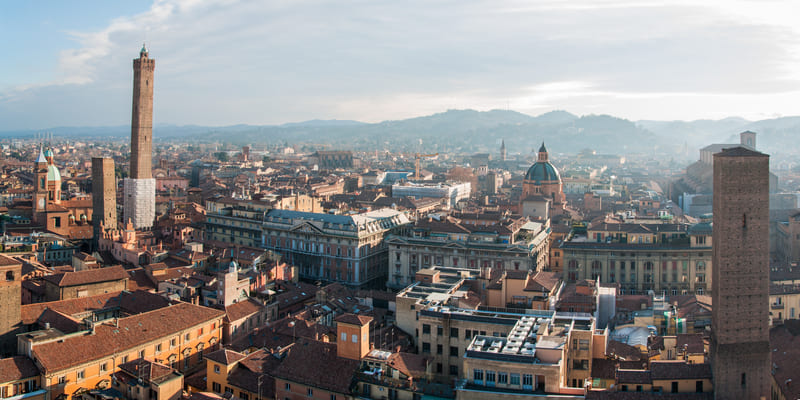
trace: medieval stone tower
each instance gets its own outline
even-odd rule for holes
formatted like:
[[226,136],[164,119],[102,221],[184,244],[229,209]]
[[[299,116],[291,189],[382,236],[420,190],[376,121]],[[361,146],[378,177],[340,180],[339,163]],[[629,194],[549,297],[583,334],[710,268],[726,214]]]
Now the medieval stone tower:
[[768,317],[769,293],[769,249],[768,236],[769,156],[744,147],[733,147],[713,155],[713,242],[712,301],[713,305],[711,349],[715,399],[766,399],[770,392],[770,362]]
[[153,100],[153,84],[155,60],[149,58],[147,49],[143,46],[140,52],[140,57],[133,60],[133,69],[134,73],[132,109],[131,141],[130,177],[134,179],[150,179],[152,172],[152,132]]
[[140,57],[133,60],[134,79],[133,86],[130,170],[130,177],[123,180],[124,196],[123,213],[124,223],[131,222],[136,229],[152,227],[155,216],[155,181],[152,177],[152,132],[153,110],[153,85],[155,60],[150,58],[147,49],[143,46],[140,52]]
[[21,284],[22,278],[21,273],[22,263],[0,254],[0,358],[15,354],[17,341],[16,336],[21,327]]
[[95,244],[101,235],[100,228],[101,223],[107,229],[117,229],[116,194],[115,165],[113,158],[93,157],[92,160],[92,188],[94,236]]

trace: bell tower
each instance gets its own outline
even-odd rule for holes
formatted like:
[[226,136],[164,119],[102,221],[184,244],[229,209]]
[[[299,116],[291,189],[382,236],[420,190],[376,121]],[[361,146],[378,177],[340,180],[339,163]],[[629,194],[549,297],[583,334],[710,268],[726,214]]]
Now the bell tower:
[[40,147],[40,152],[34,164],[35,185],[32,208],[36,212],[43,212],[46,210],[46,206],[48,195],[47,179],[48,167],[48,162],[41,148]]

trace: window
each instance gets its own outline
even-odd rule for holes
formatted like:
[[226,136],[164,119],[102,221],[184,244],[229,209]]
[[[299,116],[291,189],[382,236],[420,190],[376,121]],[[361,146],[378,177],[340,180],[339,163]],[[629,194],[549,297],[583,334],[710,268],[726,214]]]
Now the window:
[[226,386],[225,389],[225,393],[228,393],[233,394],[233,389],[229,387]]
[[423,324],[422,327],[422,333],[425,334],[430,334],[431,332],[431,326],[428,324]]
[[77,380],[83,380],[85,375],[85,370],[82,370],[77,372]]
[[443,371],[443,367],[442,363],[437,363],[436,366],[436,373],[437,373],[441,374]]
[[176,338],[172,338],[170,341],[170,347],[172,348],[176,346],[177,340]]
[[495,371],[493,371],[487,370],[485,374],[487,383],[490,382],[494,383],[495,381]]
[[450,328],[450,337],[453,338],[458,338],[459,332],[458,333],[458,328]]
[[107,371],[107,363],[104,363],[100,365],[100,371],[103,372]]
[[218,383],[217,382],[213,382],[212,386],[212,390],[217,393],[220,393],[221,391],[221,385]]
[[449,368],[449,374],[455,376],[459,375],[458,374],[458,367],[455,365],[450,365]]
[[160,353],[162,350],[162,344],[157,344],[156,347],[156,353]]
[[520,384],[520,374],[519,374],[514,373],[510,374],[510,385],[519,386]]
[[308,388],[307,391],[307,396],[311,397],[312,395],[313,397],[313,390],[312,388]]
[[352,334],[351,336],[351,340],[353,343],[357,343],[358,341],[358,335],[356,334]]
[[443,336],[443,327],[441,326],[437,326],[437,336]]
[[430,343],[428,342],[422,342],[422,352],[425,353],[430,353]]
[[336,396],[335,394],[331,394],[330,396],[330,400],[336,400]]
[[220,369],[219,365],[214,365],[214,373],[218,374],[220,373]]
[[741,384],[742,388],[745,388],[746,386],[746,373],[742,373],[741,376]]
[[696,392],[700,393],[703,392],[703,382],[702,380],[698,380],[697,382],[696,380]]
[[341,334],[341,340],[344,342],[348,341],[347,340],[347,333],[343,332]]
[[285,390],[289,391],[291,390],[291,386],[289,382],[285,383],[285,387],[284,385]]
[[482,383],[483,379],[483,370],[478,369],[474,369],[476,370],[473,370],[473,380],[478,382]]
[[140,350],[139,353],[139,358],[144,358],[145,356],[145,350]]
[[679,388],[678,383],[677,381],[673,381],[672,383],[671,381],[671,392],[674,393],[678,393]]
[[533,376],[530,374],[524,374],[523,377],[523,386],[532,386],[533,384]]
[[243,400],[249,400],[249,395],[245,392],[240,391],[240,393],[239,397]]
[[437,351],[436,353],[440,355],[443,354],[443,345],[439,344],[437,344]]
[[472,335],[472,331],[468,329],[465,331],[464,339],[471,339]]
[[189,341],[191,336],[190,333],[186,333],[184,337],[185,340],[188,341]]
[[449,352],[450,357],[458,357],[458,352],[459,354],[458,347],[456,346],[450,346],[450,354]]
[[505,372],[498,372],[497,377],[497,383],[502,384],[507,384],[508,382],[508,374]]
[[66,377],[67,376],[63,375],[58,378],[58,384],[65,384],[66,382]]

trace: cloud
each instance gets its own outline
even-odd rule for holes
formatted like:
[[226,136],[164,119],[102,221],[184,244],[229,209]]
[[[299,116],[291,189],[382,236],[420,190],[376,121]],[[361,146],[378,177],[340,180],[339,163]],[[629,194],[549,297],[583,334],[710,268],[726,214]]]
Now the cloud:
[[[130,119],[131,62],[145,39],[156,62],[155,123],[201,124],[276,123],[316,118],[360,119],[370,121],[408,117],[455,108],[508,108],[537,114],[557,107],[575,112],[609,113],[633,118],[682,115],[692,118],[742,110],[748,102],[753,113],[792,112],[785,103],[770,101],[771,97],[794,101],[800,88],[799,33],[787,10],[795,6],[787,2],[721,2],[601,1],[485,1],[473,0],[434,2],[415,0],[401,3],[348,0],[330,3],[314,1],[157,0],[145,13],[112,19],[102,30],[68,33],[78,46],[61,52],[55,79],[0,91],[0,117],[11,127],[41,128],[56,125],[126,124]],[[756,111],[748,96],[764,99]]]

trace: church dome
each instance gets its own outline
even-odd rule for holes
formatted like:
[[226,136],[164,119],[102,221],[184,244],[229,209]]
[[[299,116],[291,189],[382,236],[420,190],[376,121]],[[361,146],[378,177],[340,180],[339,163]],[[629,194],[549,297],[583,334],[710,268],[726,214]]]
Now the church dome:
[[534,181],[538,183],[545,181],[560,181],[560,176],[558,170],[549,162],[536,162],[529,168],[525,176],[525,180]]
[[533,181],[537,184],[544,182],[560,182],[560,176],[558,171],[549,161],[549,155],[543,142],[540,148],[537,162],[532,165],[528,170],[525,176],[525,181]]
[[53,157],[54,155],[53,151],[51,149],[47,149],[46,151],[45,149],[44,155],[46,158],[49,157]]
[[55,181],[61,181],[61,178],[60,173],[58,169],[55,165],[49,164],[47,170],[47,180],[48,182]]

